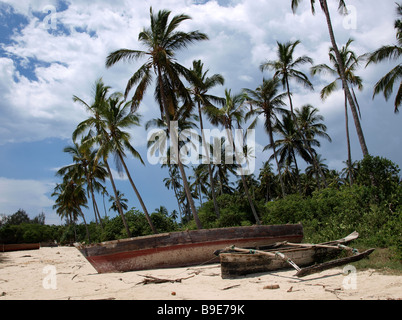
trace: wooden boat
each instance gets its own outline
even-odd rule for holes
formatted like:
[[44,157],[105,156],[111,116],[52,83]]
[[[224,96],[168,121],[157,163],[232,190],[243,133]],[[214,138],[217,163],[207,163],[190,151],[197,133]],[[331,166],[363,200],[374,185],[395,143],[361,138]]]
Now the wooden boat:
[[269,245],[281,241],[289,241],[300,243],[303,237],[303,228],[301,224],[291,224],[287,225],[279,225],[221,228],[222,229],[207,229],[168,233],[152,235],[106,242],[90,245],[74,244],[78,249],[99,273],[121,272],[161,268],[182,267],[207,263],[218,262],[219,258],[213,254],[215,250],[233,244],[246,247],[259,247]]
[[[298,271],[296,275],[300,277],[313,273],[322,271],[326,269],[356,261],[368,256],[373,250],[372,249],[360,254],[345,245],[358,237],[358,233],[354,232],[343,239],[317,244],[297,244],[284,242],[276,244],[263,250],[243,249],[232,246],[218,252],[221,264],[221,274],[222,278],[232,278],[249,274],[267,272],[286,268],[293,267]],[[344,250],[354,255],[348,257],[323,264],[317,266],[313,266],[316,263],[321,263],[327,260],[337,257]],[[311,266],[300,270],[299,266]]]
[[40,248],[40,244],[38,243],[32,243],[28,244],[24,243],[25,244],[0,244],[0,251],[3,252],[13,251],[32,250],[36,250]]

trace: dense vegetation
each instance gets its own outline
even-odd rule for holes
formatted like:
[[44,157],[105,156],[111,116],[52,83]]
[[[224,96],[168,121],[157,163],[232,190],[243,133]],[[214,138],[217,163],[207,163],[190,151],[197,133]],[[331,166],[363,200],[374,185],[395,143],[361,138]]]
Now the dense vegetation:
[[[57,174],[63,180],[54,190],[56,212],[67,222],[65,226],[49,226],[33,221],[17,221],[13,215],[3,220],[0,232],[0,242],[23,242],[56,240],[62,243],[77,241],[95,242],[183,229],[206,228],[260,224],[303,223],[306,241],[317,242],[342,237],[355,230],[359,232],[361,245],[392,248],[396,259],[402,259],[402,186],[399,168],[389,160],[370,155],[360,123],[360,110],[354,88],[363,89],[363,80],[355,74],[361,62],[378,63],[384,60],[400,58],[402,30],[400,19],[395,22],[397,45],[385,46],[374,52],[359,56],[351,50],[352,39],[339,50],[332,29],[327,1],[319,1],[327,20],[332,47],[329,52],[330,66],[323,64],[315,65],[309,56],[296,57],[294,53],[300,41],[277,43],[277,60],[261,62],[261,72],[273,72],[256,89],[244,89],[236,94],[226,88],[223,97],[213,96],[208,93],[212,88],[225,83],[220,74],[210,76],[200,60],[194,61],[190,70],[176,61],[176,53],[191,44],[209,39],[206,35],[198,31],[185,33],[177,30],[181,23],[189,19],[187,15],[170,16],[171,12],[164,9],[155,14],[150,10],[151,25],[139,33],[138,40],[143,50],[121,49],[111,53],[106,59],[106,66],[111,67],[121,61],[146,60],[129,81],[124,94],[114,92],[100,79],[96,81],[92,102],[87,102],[74,95],[73,101],[85,106],[90,116],[79,124],[72,135],[73,145],[66,147],[64,151],[72,156],[73,164],[60,169]],[[154,96],[161,113],[161,117],[147,122],[146,129],[156,127],[171,135],[171,121],[177,121],[179,131],[205,127],[203,116],[208,119],[209,125],[228,130],[255,128],[258,119],[263,120],[267,141],[265,149],[271,152],[258,175],[234,175],[239,165],[223,161],[216,163],[212,161],[217,155],[209,151],[206,143],[203,151],[208,163],[188,168],[179,156],[175,164],[170,158],[170,149],[166,153],[165,165],[169,175],[164,181],[166,187],[173,190],[177,200],[179,212],[169,213],[162,207],[150,214],[137,188],[125,161],[128,154],[144,164],[142,157],[132,146],[128,128],[141,125],[141,118],[138,112],[145,94],[153,83],[155,87]],[[291,95],[294,85],[301,85],[308,90],[314,89],[310,77],[299,70],[302,65],[311,65],[311,75],[326,71],[334,76],[334,81],[321,90],[322,100],[341,87],[345,96],[345,119],[348,150],[345,150],[345,168],[340,172],[329,169],[319,151],[322,139],[331,140],[318,109],[308,104],[296,106]],[[109,165],[112,155],[118,171],[126,174],[141,206],[127,211],[123,196],[117,188]],[[378,82],[374,89],[375,95],[383,90],[386,100],[390,97],[401,71],[399,65]],[[348,120],[349,111],[352,115],[364,159],[352,162]],[[113,218],[101,217],[95,194],[108,195],[117,216]],[[95,221],[88,223],[81,209],[87,206],[90,198]],[[401,92],[397,93],[394,108],[396,113],[401,102]],[[110,181],[113,189],[110,195],[105,186],[106,178]],[[346,11],[345,1],[339,1],[339,11]],[[228,134],[229,145],[234,146],[234,137]],[[296,10],[300,1],[292,1],[292,9]],[[300,161],[307,165],[303,173],[300,169]],[[155,141],[149,141],[148,148],[155,148]],[[227,142],[219,141],[224,153]],[[398,15],[402,16],[401,5],[397,4]],[[128,101],[128,94],[134,90],[133,98]],[[79,218],[85,219],[83,224],[76,224]],[[197,138],[204,142],[204,135]],[[315,2],[311,1],[313,11]]]

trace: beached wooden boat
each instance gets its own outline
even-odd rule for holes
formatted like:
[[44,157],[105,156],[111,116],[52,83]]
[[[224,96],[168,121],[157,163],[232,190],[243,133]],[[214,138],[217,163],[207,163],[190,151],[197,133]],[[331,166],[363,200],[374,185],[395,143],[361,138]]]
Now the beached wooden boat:
[[78,249],[99,273],[120,272],[161,268],[181,267],[215,262],[219,262],[219,258],[214,255],[214,251],[223,247],[234,244],[243,247],[261,247],[281,241],[300,243],[303,237],[303,228],[301,224],[257,226],[194,230],[189,231],[166,233],[112,241],[89,245],[75,244]]
[[24,243],[25,244],[0,244],[0,251],[3,252],[15,251],[30,250],[36,250],[40,248],[40,244],[38,243],[32,243],[28,244]]
[[[354,232],[343,239],[317,244],[310,244],[278,243],[262,250],[244,249],[233,246],[220,250],[215,254],[219,254],[221,265],[221,274],[222,278],[232,278],[249,274],[266,272],[293,267],[298,271],[296,275],[300,277],[313,273],[322,271],[337,266],[359,260],[369,255],[374,250],[372,249],[360,254],[353,249],[344,245],[359,237],[358,233]],[[323,264],[320,263],[335,258],[345,251],[351,256]],[[301,269],[298,267],[310,266],[312,267]],[[319,266],[312,266],[318,262]]]

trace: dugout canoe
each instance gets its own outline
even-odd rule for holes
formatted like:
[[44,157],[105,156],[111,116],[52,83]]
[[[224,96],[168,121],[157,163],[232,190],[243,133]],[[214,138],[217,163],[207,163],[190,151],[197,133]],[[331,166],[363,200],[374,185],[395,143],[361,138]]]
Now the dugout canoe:
[[[341,252],[345,251],[350,255],[357,255],[353,260],[367,256],[367,254],[363,255],[353,252],[351,248],[344,246],[353,240],[357,239],[359,235],[356,231],[353,233],[344,238],[338,240],[317,244],[304,244],[278,243],[264,249],[259,253],[252,250],[241,250],[245,252],[238,252],[233,250],[229,247],[222,250],[218,250],[215,254],[219,254],[221,266],[221,275],[223,279],[234,278],[251,274],[268,272],[286,268],[292,268],[286,260],[275,254],[279,252],[298,266],[300,267],[309,266],[333,259],[339,256]],[[296,276],[303,276],[308,273],[304,271]],[[271,255],[264,254],[263,252],[271,253]],[[350,261],[346,259],[342,261]],[[314,269],[319,271],[319,268]]]
[[2,252],[17,251],[32,250],[36,250],[40,249],[40,243],[30,243],[28,244],[24,243],[22,244],[0,244],[0,251]]
[[99,273],[107,273],[164,268],[182,267],[215,262],[219,262],[219,258],[214,255],[214,251],[229,245],[236,245],[246,247],[263,247],[281,241],[300,243],[303,238],[303,228],[301,224],[289,224],[285,225],[254,226],[196,230],[159,234],[105,242],[96,244],[86,245],[76,243],[75,246]]

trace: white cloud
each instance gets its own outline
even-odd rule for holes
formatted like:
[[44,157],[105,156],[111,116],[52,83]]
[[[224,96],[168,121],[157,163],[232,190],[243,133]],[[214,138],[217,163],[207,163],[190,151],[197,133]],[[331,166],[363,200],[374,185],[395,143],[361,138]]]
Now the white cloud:
[[[87,116],[82,107],[71,102],[72,95],[77,95],[87,101],[91,101],[92,86],[96,79],[103,76],[105,82],[115,90],[124,91],[127,81],[141,62],[129,64],[120,63],[109,70],[104,68],[105,57],[113,50],[121,48],[140,48],[136,38],[140,30],[149,25],[149,6],[153,6],[154,11],[167,8],[174,14],[188,13],[193,19],[182,24],[180,28],[186,31],[197,29],[208,34],[210,40],[195,44],[178,55],[179,61],[188,67],[194,59],[202,59],[210,74],[221,73],[226,79],[225,87],[237,92],[246,86],[253,89],[258,86],[263,76],[258,68],[265,59],[276,59],[276,41],[285,42],[300,39],[303,43],[297,48],[296,55],[306,54],[314,58],[315,63],[328,63],[328,49],[330,45],[324,17],[317,3],[315,17],[311,14],[309,1],[303,1],[296,15],[291,12],[290,1],[232,1],[230,6],[222,6],[216,1],[195,5],[203,2],[190,0],[148,1],[136,1],[120,0],[112,2],[101,0],[89,2],[70,1],[68,9],[57,13],[57,23],[70,33],[55,36],[43,28],[43,22],[33,15],[32,11],[41,11],[47,4],[57,6],[58,1],[6,1],[17,10],[29,18],[29,22],[19,34],[14,34],[12,43],[2,48],[12,55],[6,58],[0,58],[0,106],[3,115],[0,119],[0,143],[39,140],[49,137],[69,137],[76,124]],[[357,40],[353,47],[360,54],[394,40],[393,22],[395,15],[395,4],[378,6],[374,0],[365,2],[351,0],[350,4],[357,8],[357,29],[347,30],[343,28],[343,18],[338,15],[335,7],[331,7],[332,17],[338,41],[344,44],[351,35]],[[317,90],[312,94],[292,84],[297,106],[310,103],[319,108],[329,122],[334,116],[337,120],[342,113],[343,97],[337,93],[324,104],[319,100],[319,92],[329,79],[325,77],[318,77],[313,80]],[[48,63],[33,68],[37,80],[30,80],[18,73],[15,57],[19,57],[29,64],[28,58]],[[143,122],[159,115],[159,109],[153,100],[152,88],[139,111],[144,115]],[[375,66],[361,71],[369,92],[384,68]],[[143,139],[132,144],[143,147]],[[218,88],[214,94],[222,94],[224,88]],[[136,135],[145,138],[145,133]],[[307,65],[303,72],[309,72]]]
[[14,213],[19,209],[26,209],[31,215],[35,216],[43,210],[46,212],[54,203],[47,194],[53,192],[54,184],[46,181],[28,180],[19,180],[0,177],[0,212],[8,215]]

